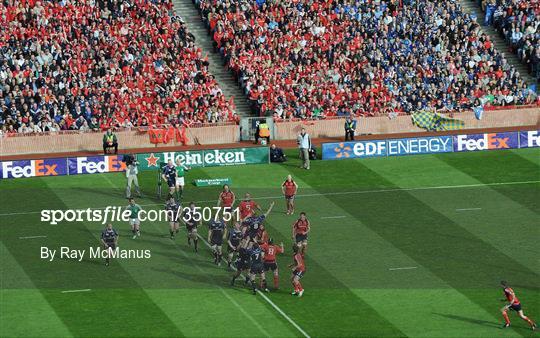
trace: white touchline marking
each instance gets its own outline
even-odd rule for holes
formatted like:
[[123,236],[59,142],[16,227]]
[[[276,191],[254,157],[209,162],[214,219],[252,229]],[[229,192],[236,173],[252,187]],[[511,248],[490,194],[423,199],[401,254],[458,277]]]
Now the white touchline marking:
[[[364,190],[352,191],[336,192],[324,193],[302,194],[295,195],[297,197],[307,197],[330,196],[334,196],[356,194],[383,193],[392,192],[417,191],[447,189],[470,188],[496,186],[533,184],[540,183],[540,179],[535,181],[500,182],[498,183],[485,183],[463,185],[443,186],[420,187],[406,188],[381,189],[377,190]],[[38,214],[42,211],[25,211],[27,212],[4,213],[0,213],[0,217],[7,216],[33,214]],[[283,194],[279,196],[254,197],[252,200],[263,200],[283,198]],[[152,203],[150,204],[140,204],[140,206],[163,206],[165,203]],[[215,199],[211,200],[206,200],[196,201],[193,203],[216,203]],[[104,209],[107,207],[95,207],[90,209]],[[83,209],[72,209],[75,210],[86,210],[87,208]]]
[[322,219],[334,219],[345,218],[348,216],[344,216],[345,215],[341,216],[324,216],[320,218]]
[[69,290],[61,291],[61,293],[69,293],[84,292],[88,292],[92,290],[90,289],[81,289],[79,290]]
[[[292,325],[306,338],[310,338],[309,334],[308,334],[295,322],[282,310],[268,297],[261,291],[257,289],[257,293],[266,301],[280,314]],[[211,249],[211,245],[202,237],[198,234],[197,233],[198,238],[203,241],[207,247]],[[235,268],[232,264],[231,267],[234,271],[237,271],[236,266]],[[226,262],[225,258],[222,257],[222,261]]]
[[415,269],[418,267],[399,267],[397,268],[389,268],[390,271],[401,270],[406,270]]
[[480,210],[483,208],[463,208],[459,209],[456,209],[456,211],[471,211]]
[[40,235],[38,236],[31,236],[19,237],[19,239],[27,239],[42,238],[47,238],[47,236],[45,235]]

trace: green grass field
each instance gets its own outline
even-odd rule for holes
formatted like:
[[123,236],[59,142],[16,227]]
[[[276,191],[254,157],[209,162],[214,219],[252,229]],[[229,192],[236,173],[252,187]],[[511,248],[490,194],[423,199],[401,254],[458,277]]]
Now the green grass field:
[[[284,164],[192,169],[186,179],[231,177],[237,197],[249,191],[265,209],[273,199],[277,206],[268,218],[267,227],[272,237],[290,247],[290,229],[295,217],[285,215],[279,185],[290,172],[300,186],[296,210],[307,212],[312,228],[306,262],[308,271],[302,281],[306,290],[302,298],[292,297],[287,266],[291,260],[290,249],[278,259],[281,270],[281,290],[267,294],[268,301],[260,295],[254,296],[239,283],[233,288],[229,286],[231,271],[213,264],[209,249],[205,247],[197,254],[188,246],[183,233],[173,241],[167,237],[168,223],[142,223],[142,238],[131,240],[128,224],[114,224],[120,232],[120,247],[128,249],[151,249],[152,257],[147,260],[116,260],[107,268],[101,260],[55,260],[51,262],[40,259],[40,246],[82,249],[97,245],[102,225],[94,223],[63,223],[55,225],[39,222],[41,209],[93,208],[126,204],[123,194],[125,179],[122,174],[87,175],[9,180],[0,180],[1,270],[0,335],[4,337],[80,336],[91,337],[204,337],[303,336],[299,328],[311,337],[530,337],[535,334],[512,312],[512,328],[502,330],[500,279],[509,280],[530,318],[540,321],[540,226],[539,221],[540,150],[532,149],[355,160],[313,162],[311,171],[298,169],[298,161],[293,159]],[[156,173],[146,172],[138,176],[147,197],[136,201],[145,208],[162,208],[155,199]],[[214,205],[220,187],[198,188],[188,184],[184,200],[206,201],[200,204]],[[92,289],[86,292],[62,293],[62,291]]]

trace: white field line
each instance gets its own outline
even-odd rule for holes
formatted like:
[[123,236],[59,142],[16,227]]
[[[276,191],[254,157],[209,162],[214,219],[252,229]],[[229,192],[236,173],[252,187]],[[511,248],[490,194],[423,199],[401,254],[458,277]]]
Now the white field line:
[[463,208],[459,209],[457,209],[455,210],[459,212],[462,211],[473,211],[482,210],[482,208]]
[[[282,310],[268,297],[261,291],[257,289],[257,293],[267,302],[282,316],[292,325],[306,338],[310,338],[309,334],[307,333],[295,322]],[[197,233],[198,238],[203,241],[207,247],[211,249],[211,245],[202,237],[198,234]],[[232,265],[231,264],[231,268],[236,271],[238,269]],[[222,257],[222,261],[226,262],[225,258]]]
[[81,289],[79,290],[69,290],[61,291],[61,293],[71,293],[84,292],[88,292],[92,290],[90,289]]
[[[418,191],[432,190],[453,189],[483,187],[497,186],[533,184],[540,183],[539,179],[534,181],[526,181],[508,182],[468,184],[463,185],[443,186],[420,187],[406,188],[396,188],[390,189],[368,190],[348,191],[340,192],[320,193],[304,194],[299,194],[295,197],[308,197],[329,196],[333,196],[357,194],[384,193],[391,192]],[[0,213],[0,217],[17,215],[38,214],[42,211],[26,211],[24,212],[4,213]],[[254,200],[272,200],[284,197],[281,194],[280,196],[268,196],[251,198]],[[203,203],[215,203],[216,199],[211,200],[193,201],[198,204]],[[165,203],[153,203],[151,204],[139,204],[142,206],[163,206]],[[107,207],[96,207],[91,209],[104,209]],[[85,209],[73,209],[76,210],[87,210]]]
[[397,268],[389,268],[390,271],[402,270],[406,270],[417,269],[417,267],[399,267]]
[[47,236],[45,235],[39,235],[37,236],[29,236],[19,237],[19,239],[28,239],[43,238],[47,238]]
[[342,215],[340,216],[326,216],[320,218],[322,219],[336,219],[345,218],[348,216]]

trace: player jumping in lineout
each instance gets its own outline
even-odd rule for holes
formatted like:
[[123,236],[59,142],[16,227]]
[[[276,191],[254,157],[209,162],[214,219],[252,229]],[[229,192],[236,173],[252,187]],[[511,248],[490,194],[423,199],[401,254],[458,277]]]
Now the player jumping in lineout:
[[133,198],[129,198],[129,205],[125,208],[130,211],[129,222],[133,235],[133,239],[135,239],[141,235],[140,230],[140,223],[139,214],[142,209],[140,205],[136,204],[134,199]]
[[511,289],[506,281],[501,281],[501,285],[506,299],[509,303],[502,308],[501,311],[505,321],[505,324],[503,324],[503,328],[506,328],[510,326],[510,322],[508,314],[508,310],[512,310],[517,312],[518,316],[529,324],[532,330],[536,330],[536,325],[534,321],[525,316],[521,306],[520,302],[516,296],[512,288]]

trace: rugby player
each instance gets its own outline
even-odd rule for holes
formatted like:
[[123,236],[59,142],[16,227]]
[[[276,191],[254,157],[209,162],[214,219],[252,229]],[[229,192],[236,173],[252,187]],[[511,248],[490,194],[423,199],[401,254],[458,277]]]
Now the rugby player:
[[118,235],[117,231],[113,228],[111,223],[108,223],[105,229],[103,231],[102,229],[101,237],[101,241],[104,247],[104,249],[107,249],[108,253],[106,258],[105,259],[105,265],[109,267],[109,257],[112,253],[112,251],[116,249],[118,242],[119,235]]
[[228,252],[227,263],[229,268],[230,268],[233,260],[234,254],[238,252],[243,235],[242,232],[241,227],[239,222],[235,222],[233,227],[228,233],[228,242],[227,240],[228,248]]
[[271,202],[271,203],[268,209],[264,214],[257,216],[251,216],[245,219],[244,224],[246,225],[245,236],[249,237],[250,241],[256,241],[257,237],[259,233],[259,229],[271,211],[275,203],[276,202]]
[[269,238],[268,232],[266,230],[264,224],[261,224],[260,223],[258,233],[257,231],[256,241],[261,245],[268,242]]
[[179,202],[181,201],[185,184],[184,175],[185,177],[185,171],[191,170],[190,169],[190,168],[183,164],[182,160],[178,156],[176,159],[176,164],[175,168],[176,170],[175,185],[175,189],[176,197]]
[[133,239],[135,239],[140,236],[140,227],[139,212],[143,209],[139,206],[141,205],[136,204],[133,198],[129,198],[129,205],[125,208],[130,211],[130,214],[129,219],[130,217],[129,224],[131,225],[131,229],[133,234]]
[[209,224],[208,238],[208,242],[210,243],[213,253],[214,257],[214,263],[219,266],[221,266],[222,252],[222,244],[226,234],[226,226],[224,220],[221,218],[213,218]]
[[295,181],[293,180],[291,175],[288,175],[286,179],[282,184],[282,191],[284,195],[286,203],[286,215],[290,215],[294,214],[294,198],[297,192],[298,187]]
[[293,223],[292,230],[292,238],[295,242],[297,247],[301,248],[301,254],[305,254],[307,247],[308,234],[310,231],[310,223],[306,216],[306,212],[300,212],[300,218]]
[[257,210],[261,211],[261,209],[259,205],[251,199],[251,197],[250,193],[246,193],[243,201],[241,201],[239,205],[240,219],[242,221],[251,216],[254,214],[255,210]]
[[304,290],[300,282],[300,280],[303,276],[305,272],[304,255],[300,251],[298,246],[294,245],[293,247],[294,257],[293,255],[294,263],[289,265],[290,268],[292,268],[292,276],[291,281],[295,290],[290,294],[300,297],[304,294]]
[[174,197],[171,197],[167,202],[165,206],[165,208],[167,212],[167,217],[169,221],[170,229],[170,238],[173,239],[175,238],[175,234],[179,232],[179,209],[181,209],[181,207],[176,201]]
[[223,208],[223,209],[228,208],[225,211],[231,212],[233,206],[235,202],[235,195],[230,189],[229,185],[225,184],[224,186],[223,184],[223,189],[219,196],[217,206]]
[[510,322],[508,314],[508,310],[512,310],[517,312],[518,316],[522,319],[528,323],[532,330],[535,330],[537,326],[534,321],[525,316],[523,311],[519,300],[516,296],[512,288],[511,289],[506,281],[501,281],[501,285],[506,299],[509,303],[502,308],[501,311],[505,321],[502,328],[506,328],[510,326]]
[[168,199],[172,197],[175,191],[176,182],[176,178],[177,172],[175,168],[172,160],[169,160],[166,166],[163,168],[162,173],[162,177],[165,182],[167,182],[167,184],[169,188],[169,192],[167,198]]
[[271,237],[268,242],[264,243],[260,246],[264,253],[263,270],[263,277],[261,281],[261,288],[268,292],[267,284],[266,279],[266,272],[272,270],[273,272],[273,284],[276,291],[279,287],[279,270],[276,262],[276,258],[277,254],[284,253],[284,248],[283,243],[280,243],[280,246],[275,245]]
[[264,270],[263,261],[264,253],[260,247],[258,243],[254,242],[249,252],[250,258],[250,269],[249,278],[251,285],[252,291],[255,296],[257,289],[255,279],[258,274],[262,281],[264,274]]
[[[231,286],[234,286],[235,281],[241,274],[243,272],[249,269],[250,265],[250,253],[249,255],[250,244],[248,239],[245,238],[241,240],[238,250],[238,254],[237,258],[235,262],[236,271],[232,278],[231,282]],[[249,280],[249,276],[246,276],[245,283],[247,284]]]
[[198,235],[197,228],[199,225],[200,220],[196,220],[194,213],[195,203],[190,201],[189,207],[182,210],[182,214],[182,218],[181,216],[182,221],[186,227],[188,244],[191,246],[191,241],[193,240],[195,252],[198,253]]

